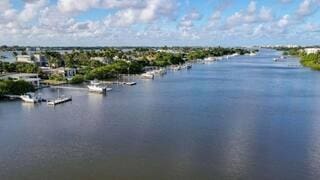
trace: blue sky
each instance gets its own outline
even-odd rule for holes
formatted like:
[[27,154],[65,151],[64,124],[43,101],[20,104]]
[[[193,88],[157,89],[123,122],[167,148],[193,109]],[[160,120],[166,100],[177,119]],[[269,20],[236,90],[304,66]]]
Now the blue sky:
[[54,46],[161,46],[165,45],[172,46],[225,46],[283,44],[289,44],[312,45],[319,44],[320,36],[320,0],[227,0],[108,0],[0,0],[0,44],[15,45]]

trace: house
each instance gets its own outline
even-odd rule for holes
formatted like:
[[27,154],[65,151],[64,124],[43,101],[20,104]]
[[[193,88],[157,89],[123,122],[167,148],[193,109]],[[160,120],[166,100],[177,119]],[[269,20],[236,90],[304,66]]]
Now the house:
[[43,55],[39,54],[34,54],[33,57],[34,62],[36,62],[39,66],[43,67],[48,66],[48,62],[47,58]]
[[111,59],[104,57],[91,57],[90,60],[98,61],[102,63],[107,64],[111,63],[113,61]]
[[308,54],[314,54],[320,52],[320,48],[305,48],[304,51]]
[[65,68],[63,67],[54,69],[47,67],[42,67],[41,69],[43,73],[47,74],[48,76],[55,75],[61,75],[66,78],[69,79],[70,79],[74,76],[76,75],[77,71],[77,69],[75,68]]
[[35,54],[33,55],[17,55],[16,57],[16,61],[19,62],[35,64],[35,63],[39,65],[40,66],[46,66],[48,65],[48,61],[46,57],[43,55],[39,54]]
[[33,61],[33,56],[29,55],[18,55],[16,56],[16,60],[17,62],[32,63],[32,64],[36,62]]
[[31,73],[19,73],[15,74],[9,74],[1,77],[1,79],[7,80],[10,79],[15,80],[13,81],[23,80],[32,84],[36,87],[39,87],[40,86],[40,82],[41,80],[38,75],[39,74]]

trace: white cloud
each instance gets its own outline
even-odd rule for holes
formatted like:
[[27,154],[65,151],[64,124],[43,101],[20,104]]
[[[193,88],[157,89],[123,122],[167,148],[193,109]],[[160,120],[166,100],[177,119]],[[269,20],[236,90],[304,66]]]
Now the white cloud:
[[202,19],[202,16],[198,11],[194,10],[189,13],[183,16],[180,21],[178,25],[178,29],[183,37],[189,37],[187,38],[197,39],[198,37],[197,32],[194,28],[195,24],[194,23]]
[[259,12],[257,9],[257,6],[255,1],[251,1],[248,6],[247,10],[245,11],[242,10],[238,12],[236,12],[232,15],[226,19],[226,23],[224,28],[230,29],[231,28],[235,28],[238,26],[240,26],[248,24],[266,22],[270,21],[274,18],[273,17],[271,9],[264,7],[261,8]]
[[320,6],[320,0],[303,0],[300,4],[298,9],[296,13],[297,13],[298,17],[303,18],[309,16],[313,14],[317,11]]
[[85,11],[91,8],[98,7],[100,3],[100,0],[58,0],[58,1],[57,5],[59,10],[62,12],[71,13],[81,11]]
[[133,7],[123,9],[119,11],[112,15],[110,15],[106,18],[105,23],[107,26],[116,27],[123,27],[128,26],[139,23],[150,23],[155,20],[159,19],[163,17],[169,18],[173,15],[175,8],[176,10],[176,5],[174,1],[166,0],[148,0],[144,6],[137,7],[131,8]]
[[282,28],[283,29],[287,28],[290,24],[290,16],[288,15],[284,15],[277,23],[278,27]]
[[47,0],[43,0],[31,1],[30,0],[26,2],[24,7],[22,11],[20,12],[19,16],[19,20],[26,22],[31,20],[36,17],[40,9],[41,9],[47,5],[48,3],[48,1]]
[[1,0],[0,3],[0,12],[3,11],[7,10],[8,9],[11,7],[10,0]]

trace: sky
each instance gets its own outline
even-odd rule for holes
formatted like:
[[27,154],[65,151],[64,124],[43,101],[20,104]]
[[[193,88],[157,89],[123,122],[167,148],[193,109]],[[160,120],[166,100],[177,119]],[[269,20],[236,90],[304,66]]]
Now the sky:
[[0,44],[4,45],[57,46],[178,46],[238,46],[292,44],[303,45],[320,45],[320,0],[0,0]]

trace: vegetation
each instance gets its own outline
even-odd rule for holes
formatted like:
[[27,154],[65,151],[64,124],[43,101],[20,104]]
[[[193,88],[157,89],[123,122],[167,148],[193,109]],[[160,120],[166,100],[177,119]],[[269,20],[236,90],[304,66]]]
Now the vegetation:
[[158,53],[156,56],[156,57],[155,61],[150,64],[152,65],[162,67],[170,65],[172,65],[184,63],[184,62],[183,58],[181,54],[164,53]]
[[[182,64],[189,60],[200,59],[212,56],[220,56],[233,54],[235,53],[242,54],[251,53],[247,50],[239,48],[228,48],[216,47],[212,48],[176,47],[165,47],[159,48],[150,47],[122,48],[111,48],[99,47],[93,48],[71,47],[62,48],[63,50],[68,50],[64,53],[58,52],[61,48],[57,47],[53,47],[49,48],[43,47],[41,52],[48,60],[49,67],[54,68],[64,67],[77,68],[77,75],[68,83],[80,83],[86,80],[115,78],[122,74],[138,74],[143,72],[144,67],[149,66],[153,66],[164,67],[170,65]],[[38,73],[42,79],[49,79],[49,82],[65,82],[65,78],[61,75],[52,75],[42,72],[36,64],[20,63],[11,63],[3,62],[1,65],[1,72]],[[12,47],[4,46],[1,49],[10,50],[18,54],[16,51],[25,53],[25,48],[16,46]],[[99,57],[103,60],[105,60],[109,63],[91,60],[96,57]]]
[[54,74],[50,76],[49,79],[49,80],[60,81],[65,81],[66,80],[64,76],[58,74]]
[[35,91],[35,89],[33,85],[25,81],[19,80],[20,81],[6,80],[0,80],[0,97],[1,97],[6,94],[17,95],[21,95],[27,92],[31,92]]
[[40,71],[37,65],[33,64],[27,63],[18,62],[16,63],[0,62],[0,72],[6,72],[6,73],[10,72],[27,73],[39,73]]
[[284,48],[286,49],[282,48],[281,50],[283,51],[283,55],[284,55],[299,56],[302,51],[301,50],[303,49],[297,48]]
[[314,70],[320,70],[320,53],[312,54],[308,54],[303,53],[299,54],[301,55],[301,64],[304,66],[309,67]]
[[188,60],[201,59],[208,57],[214,57],[228,55],[237,53],[241,55],[243,55],[251,52],[249,51],[244,49],[236,48],[228,48],[216,47],[218,48],[213,48],[203,49],[199,48],[191,51],[187,54],[187,58]]
[[82,75],[76,74],[78,75],[76,75],[71,79],[70,83],[73,84],[80,84],[84,82],[84,76]]
[[303,49],[302,49],[298,47],[294,48],[278,48],[278,50],[280,50],[284,51],[283,54],[283,55],[287,55],[296,56],[300,57],[300,62],[303,66],[308,67],[314,70],[320,70],[320,53],[314,53],[308,54],[303,51]]
[[128,62],[120,60],[121,61],[117,61],[111,64],[106,65],[96,68],[85,74],[85,79],[91,80],[94,79],[99,79],[99,80],[117,77],[117,75],[122,74],[137,74],[142,72],[143,65],[138,61]]

